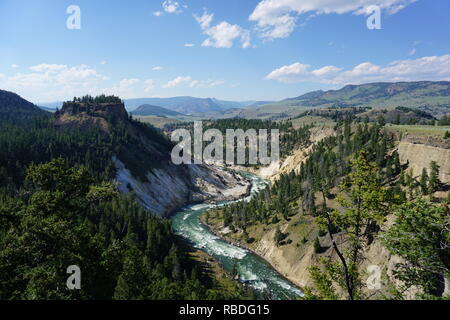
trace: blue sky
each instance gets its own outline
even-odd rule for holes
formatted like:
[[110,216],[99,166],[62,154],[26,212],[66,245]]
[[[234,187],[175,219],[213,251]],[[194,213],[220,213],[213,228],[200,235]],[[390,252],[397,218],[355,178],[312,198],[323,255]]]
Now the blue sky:
[[[36,103],[62,100],[87,93],[94,94],[105,93],[118,95],[124,98],[149,97],[165,97],[186,95],[234,100],[276,100],[296,96],[312,90],[338,88],[346,84],[379,81],[422,80],[450,80],[450,0],[229,0],[225,1],[209,0],[134,0],[130,1],[110,0],[0,0],[0,89],[11,90]],[[381,30],[368,30],[366,22],[368,18],[366,10],[369,5],[378,5],[381,11]],[[81,29],[69,30],[66,23],[70,15],[66,11],[71,4],[81,9]]]

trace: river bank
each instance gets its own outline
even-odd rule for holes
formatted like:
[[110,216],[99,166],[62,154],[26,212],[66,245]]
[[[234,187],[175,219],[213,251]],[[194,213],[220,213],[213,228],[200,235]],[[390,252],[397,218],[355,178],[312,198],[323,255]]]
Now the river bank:
[[180,236],[179,235],[176,239],[178,245],[183,250],[199,269],[199,273],[205,282],[206,283],[213,283],[215,288],[220,288],[220,292],[225,293],[226,299],[254,299],[252,292],[242,283],[234,279],[233,274],[225,269],[219,262],[206,252],[196,248],[186,239]]
[[[188,240],[193,247],[205,252],[219,262],[222,267],[228,272],[237,273],[241,282],[255,289],[261,298],[265,298],[278,300],[291,299],[295,299],[302,294],[296,285],[288,280],[280,274],[262,258],[250,251],[238,246],[234,246],[224,241],[219,237],[214,234],[200,222],[200,216],[208,210],[231,202],[225,202],[214,205],[205,203],[186,207],[171,218],[172,225],[174,233]],[[253,175],[246,175],[252,179],[252,190],[250,196],[239,200],[240,201],[247,200],[256,194],[266,186],[265,181]]]
[[286,280],[291,282],[296,285],[299,290],[303,292],[302,286],[295,278],[283,272],[283,268],[281,268],[270,259],[267,258],[259,252],[254,249],[250,246],[241,241],[237,241],[225,236],[219,232],[210,225],[206,224],[205,219],[205,213],[200,218],[200,223],[212,233],[218,237],[223,241],[229,244],[249,251],[255,255],[262,259],[282,276]]

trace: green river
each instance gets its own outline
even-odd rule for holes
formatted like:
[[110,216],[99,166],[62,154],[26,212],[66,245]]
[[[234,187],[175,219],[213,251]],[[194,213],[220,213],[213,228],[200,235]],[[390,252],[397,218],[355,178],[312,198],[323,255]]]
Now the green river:
[[[235,267],[239,275],[240,281],[253,287],[260,298],[267,298],[275,300],[279,300],[294,299],[303,293],[296,286],[287,280],[270,266],[266,261],[256,255],[245,249],[229,244],[210,232],[200,221],[200,216],[207,210],[213,207],[228,204],[231,202],[225,202],[217,205],[209,204],[203,204],[187,206],[177,213],[171,218],[174,231],[177,234],[188,240],[193,246],[206,252],[220,263],[224,269],[231,272]],[[252,180],[252,189],[249,197],[237,201],[248,201],[258,192],[267,186],[265,181],[257,176],[246,173],[241,173]]]

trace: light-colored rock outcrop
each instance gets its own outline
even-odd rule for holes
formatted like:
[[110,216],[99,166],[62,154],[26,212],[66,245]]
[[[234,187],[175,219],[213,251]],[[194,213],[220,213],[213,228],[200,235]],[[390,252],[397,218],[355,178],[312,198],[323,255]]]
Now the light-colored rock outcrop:
[[120,160],[114,157],[113,160],[116,166],[117,172],[116,178],[119,190],[124,193],[134,192],[139,202],[151,212],[163,216],[167,216],[175,210],[187,204],[197,202],[234,200],[244,196],[249,192],[251,186],[249,181],[231,171],[227,171],[218,167],[203,165],[190,165],[176,166],[169,163],[162,167],[154,169],[146,174],[147,181],[143,182],[136,178],[131,173]]

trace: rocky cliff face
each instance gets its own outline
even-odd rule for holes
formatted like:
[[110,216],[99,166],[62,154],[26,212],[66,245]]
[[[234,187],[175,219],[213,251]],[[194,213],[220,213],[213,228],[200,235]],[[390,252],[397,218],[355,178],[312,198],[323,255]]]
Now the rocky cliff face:
[[144,182],[134,177],[121,161],[115,157],[114,160],[117,170],[117,175],[116,179],[119,184],[119,190],[124,193],[134,192],[139,202],[151,212],[163,216],[167,216],[177,209],[187,204],[209,201],[216,201],[235,200],[249,193],[251,185],[246,179],[232,172],[226,171],[218,167],[202,165],[184,165],[178,166],[168,163],[161,167],[153,170],[145,175],[148,181]]
[[128,121],[128,114],[123,103],[109,104],[110,103],[92,104],[83,103],[65,102],[61,110],[54,113],[55,119],[55,125],[62,127],[74,126],[84,128],[89,128],[96,125],[106,132],[109,132],[109,121]]
[[63,114],[72,115],[76,115],[85,114],[94,117],[101,117],[107,119],[113,117],[122,120],[126,120],[128,116],[127,112],[123,103],[121,104],[113,104],[107,103],[93,104],[83,103],[65,102],[61,110],[56,112],[56,115],[65,115]]
[[[66,102],[61,110],[55,113],[55,121],[56,125],[67,129],[100,127],[107,135],[113,132],[117,135],[126,133],[125,138],[121,140],[115,139],[113,162],[116,168],[116,180],[120,191],[124,193],[133,193],[138,201],[152,213],[163,216],[167,216],[175,210],[187,204],[208,201],[215,201],[234,200],[247,194],[251,186],[247,180],[238,175],[215,166],[207,165],[174,165],[171,161],[171,143],[155,130],[141,123],[129,119],[123,103],[92,103]],[[116,127],[122,128],[117,132]]]

